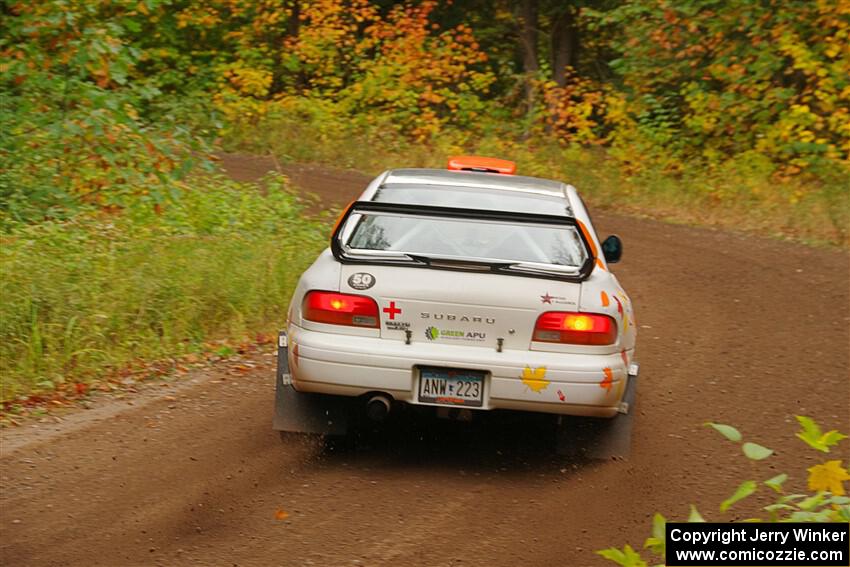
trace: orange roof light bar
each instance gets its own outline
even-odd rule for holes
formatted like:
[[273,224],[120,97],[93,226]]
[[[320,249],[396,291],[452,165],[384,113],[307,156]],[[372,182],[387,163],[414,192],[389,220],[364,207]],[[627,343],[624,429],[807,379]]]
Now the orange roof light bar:
[[467,171],[496,173],[510,175],[516,174],[516,163],[511,161],[495,158],[479,156],[449,156],[447,169],[455,171]]

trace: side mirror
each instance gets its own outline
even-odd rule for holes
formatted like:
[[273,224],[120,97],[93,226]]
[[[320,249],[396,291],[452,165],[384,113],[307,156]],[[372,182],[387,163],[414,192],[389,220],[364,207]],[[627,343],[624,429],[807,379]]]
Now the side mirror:
[[623,245],[621,239],[615,235],[610,235],[603,241],[601,245],[604,258],[609,263],[617,263],[621,258],[623,250]]

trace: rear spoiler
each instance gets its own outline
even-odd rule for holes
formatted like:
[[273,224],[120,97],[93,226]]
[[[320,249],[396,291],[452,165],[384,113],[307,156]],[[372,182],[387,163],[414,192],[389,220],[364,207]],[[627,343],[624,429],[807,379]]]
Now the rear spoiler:
[[[575,218],[564,216],[528,213],[417,205],[368,201],[355,201],[349,205],[338,220],[331,238],[331,250],[335,258],[342,264],[366,264],[393,265],[467,271],[487,271],[512,275],[542,278],[576,282],[586,280],[596,263],[595,248],[588,240],[587,235]],[[343,234],[349,219],[353,215],[363,213],[382,213],[426,217],[509,222],[519,224],[531,224],[575,227],[586,253],[586,261],[577,269],[550,264],[515,263],[471,258],[446,257],[426,258],[400,252],[376,250],[355,252],[342,242]]]

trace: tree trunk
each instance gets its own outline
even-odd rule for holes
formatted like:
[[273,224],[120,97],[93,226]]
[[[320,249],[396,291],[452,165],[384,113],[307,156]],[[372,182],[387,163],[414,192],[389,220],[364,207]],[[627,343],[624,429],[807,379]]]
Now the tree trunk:
[[525,76],[525,87],[527,110],[530,111],[534,108],[535,92],[533,81],[539,71],[538,54],[538,20],[539,13],[537,0],[521,0],[519,8],[519,43],[522,55],[523,69]]
[[[301,15],[301,0],[289,0],[289,13],[287,23],[286,34],[290,41],[296,41],[300,33]],[[299,93],[305,89],[307,81],[303,71],[299,70],[295,75],[294,80],[294,86]],[[281,50],[284,47],[280,46]]]
[[287,35],[293,38],[297,38],[299,34],[300,22],[300,0],[291,0],[290,5],[290,11],[287,23]]
[[525,73],[535,73],[539,71],[538,54],[538,39],[539,35],[538,28],[538,5],[537,0],[522,0],[520,4],[519,22],[520,24],[520,46],[522,51],[523,69]]
[[563,87],[566,83],[566,66],[575,67],[577,60],[580,45],[579,40],[579,32],[576,24],[574,11],[572,7],[566,7],[563,11],[553,18],[551,37],[551,61],[554,80],[559,87]]

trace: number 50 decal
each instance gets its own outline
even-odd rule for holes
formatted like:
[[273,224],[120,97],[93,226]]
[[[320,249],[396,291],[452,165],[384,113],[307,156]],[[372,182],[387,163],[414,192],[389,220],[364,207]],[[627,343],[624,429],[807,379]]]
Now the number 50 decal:
[[351,275],[348,279],[348,284],[352,289],[363,290],[371,288],[375,283],[375,279],[373,275],[369,273],[362,272]]

